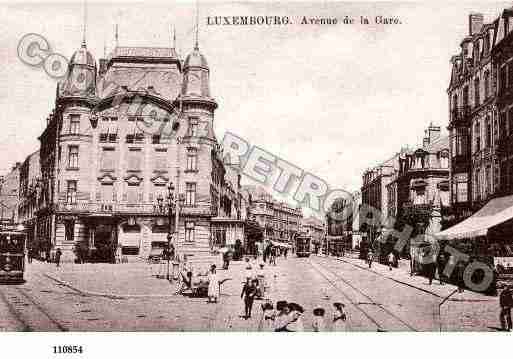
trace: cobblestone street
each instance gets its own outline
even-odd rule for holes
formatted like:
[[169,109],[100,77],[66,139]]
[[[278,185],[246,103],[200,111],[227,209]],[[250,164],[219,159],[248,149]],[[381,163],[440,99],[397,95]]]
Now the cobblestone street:
[[[243,305],[240,296],[244,272],[244,262],[232,262],[228,271],[219,270],[219,279],[230,278],[223,286],[219,304],[208,304],[205,298],[192,298],[174,294],[175,286],[163,279],[155,279],[147,263],[127,264],[65,264],[61,269],[45,263],[35,262],[28,266],[26,283],[22,285],[1,286],[1,330],[98,331],[197,331],[201,330],[232,331],[258,331],[261,312],[259,300],[255,302],[253,319],[242,319]],[[282,299],[299,303],[305,308],[304,321],[306,331],[311,329],[313,307],[321,306],[326,309],[328,326],[333,302],[345,302],[349,318],[348,325],[350,331],[438,331],[441,324],[442,330],[494,330],[498,325],[498,298],[469,292],[455,294],[442,308],[439,316],[438,305],[447,294],[454,290],[454,286],[434,284],[429,286],[425,278],[411,277],[401,269],[390,271],[384,266],[376,263],[370,271],[361,260],[347,257],[339,259],[313,256],[307,259],[294,258],[279,259],[277,267],[267,267],[266,280],[271,280],[272,296],[274,301]]]

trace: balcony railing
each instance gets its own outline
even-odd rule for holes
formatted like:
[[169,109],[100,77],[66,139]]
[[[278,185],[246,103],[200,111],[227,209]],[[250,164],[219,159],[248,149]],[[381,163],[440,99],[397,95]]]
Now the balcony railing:
[[408,214],[427,214],[427,215],[431,214],[433,208],[432,204],[428,203],[426,203],[416,204],[411,202],[407,202],[403,204],[403,213]]
[[[157,203],[138,203],[134,204],[122,203],[110,203],[84,202],[68,203],[60,202],[55,205],[55,210],[63,212],[91,214],[141,214],[164,215],[168,215],[169,209],[166,204],[161,205]],[[195,206],[182,206],[179,213],[193,215],[211,215],[212,213],[210,204],[203,204]],[[173,207],[172,213],[174,213],[174,209]]]
[[466,105],[468,106],[463,106],[451,109],[451,119],[450,124],[454,126],[457,125],[468,125],[470,122],[470,118],[471,110],[470,106]]

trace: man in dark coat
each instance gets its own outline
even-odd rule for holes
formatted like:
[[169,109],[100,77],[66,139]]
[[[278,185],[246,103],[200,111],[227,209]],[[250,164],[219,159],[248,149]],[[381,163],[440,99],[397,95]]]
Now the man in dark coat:
[[438,277],[441,286],[442,284],[443,286],[445,279],[445,275],[443,274],[447,261],[446,257],[444,253],[441,253],[438,259],[437,263]]
[[60,248],[57,248],[55,255],[56,266],[59,267],[60,265],[61,255],[62,257],[62,252]]
[[255,285],[259,282],[255,279],[251,280],[248,278],[242,289],[241,297],[244,301],[245,307],[245,319],[247,319],[251,318],[252,309],[255,297],[257,293],[257,285]]
[[511,331],[513,328],[511,314],[511,309],[513,306],[513,286],[509,285],[501,292],[499,300],[500,300],[500,308],[501,306],[500,318],[501,326],[503,330]]

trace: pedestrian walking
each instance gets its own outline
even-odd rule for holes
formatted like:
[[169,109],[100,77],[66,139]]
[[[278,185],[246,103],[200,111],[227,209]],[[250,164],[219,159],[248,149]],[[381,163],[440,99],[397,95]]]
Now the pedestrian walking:
[[262,331],[274,331],[274,322],[276,313],[275,313],[273,305],[269,302],[267,302],[262,305],[262,317],[259,326],[259,330]]
[[217,303],[219,296],[219,281],[217,276],[216,267],[215,265],[212,265],[208,276],[208,302],[210,303],[212,302]]
[[27,260],[29,264],[32,263],[33,253],[34,253],[32,248],[29,248],[27,252]]
[[513,286],[509,285],[501,292],[499,300],[501,309],[500,314],[500,320],[502,330],[511,331],[513,328],[511,314],[511,310],[513,306]]
[[313,312],[314,317],[312,325],[314,332],[321,332],[325,331],[325,321],[324,317],[325,313],[325,309],[320,307],[314,309]]
[[373,255],[372,251],[369,251],[367,255],[367,259],[368,267],[371,268],[372,266],[373,259]]
[[230,256],[230,252],[229,251],[225,251],[222,256],[223,260],[223,269],[227,270],[229,267]]
[[345,306],[343,303],[337,302],[333,304],[334,310],[333,316],[332,331],[346,331],[347,329],[347,315],[344,310]]
[[248,279],[244,285],[242,290],[241,297],[244,301],[245,309],[245,319],[247,319],[251,318],[252,309],[257,290],[256,286],[257,282],[256,278],[252,280]]
[[285,248],[283,253],[284,255],[284,259],[286,259],[287,258],[288,248]]
[[427,266],[427,270],[429,282],[429,285],[432,285],[432,283],[435,277],[436,271],[436,264],[434,263],[427,263],[426,266]]
[[271,249],[271,245],[269,243],[265,248],[263,252],[263,259],[264,263],[267,263],[267,260],[270,256]]
[[245,279],[248,280],[248,279],[250,280],[254,279],[254,272],[253,267],[248,257],[246,257],[245,262],[246,262],[245,269]]
[[288,324],[290,320],[289,313],[289,309],[287,301],[281,300],[276,303],[276,307],[277,313],[275,317],[274,324],[274,331],[277,332],[283,332],[287,331],[287,324]]
[[194,270],[192,263],[192,262],[187,259],[187,256],[184,256],[184,266],[186,273],[187,278],[190,286],[192,287],[193,272]]
[[441,253],[438,259],[437,264],[438,277],[440,284],[440,285],[444,285],[445,277],[445,275],[443,274],[447,261],[444,253]]
[[393,251],[389,253],[388,258],[388,264],[390,272],[392,269],[393,264],[394,266],[395,260],[395,256],[393,252]]
[[277,247],[273,246],[270,251],[270,260],[269,264],[276,266],[276,265]]
[[57,248],[55,255],[55,257],[56,267],[60,267],[60,262],[62,254],[62,252],[60,248]]

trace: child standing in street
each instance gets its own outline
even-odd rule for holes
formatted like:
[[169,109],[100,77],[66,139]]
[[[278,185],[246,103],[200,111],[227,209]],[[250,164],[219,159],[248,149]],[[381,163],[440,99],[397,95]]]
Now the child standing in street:
[[325,312],[324,308],[314,308],[313,313],[314,317],[312,325],[314,332],[321,332],[325,331],[325,322],[324,318]]
[[287,325],[290,321],[288,304],[287,301],[285,301],[281,300],[276,303],[276,309],[278,313],[276,314],[274,322],[274,331],[277,332],[283,332],[287,331],[286,326],[287,328]]
[[371,268],[373,260],[373,255],[372,251],[369,251],[367,255],[367,257],[368,267]]
[[393,266],[395,261],[395,257],[393,251],[389,253],[388,258],[388,262],[389,270],[392,271],[392,266]]
[[273,331],[274,329],[274,321],[276,313],[274,312],[274,308],[272,304],[269,302],[267,302],[262,305],[262,317],[261,322],[259,326],[260,331]]
[[343,303],[337,302],[333,304],[335,310],[333,315],[333,319],[332,330],[335,331],[346,331],[347,329],[347,316],[344,309],[345,305]]
[[219,296],[219,281],[217,276],[216,267],[215,265],[212,265],[209,272],[208,277],[209,284],[208,285],[208,302],[210,303],[212,302],[217,303]]

